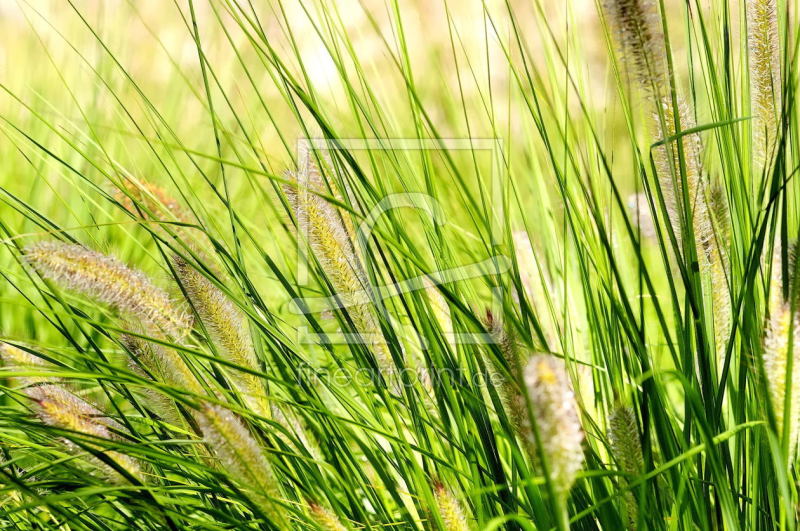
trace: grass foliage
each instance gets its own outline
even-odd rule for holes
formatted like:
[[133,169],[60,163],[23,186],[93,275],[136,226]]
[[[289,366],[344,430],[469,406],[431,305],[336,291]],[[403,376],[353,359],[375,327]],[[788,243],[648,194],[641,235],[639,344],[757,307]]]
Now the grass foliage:
[[354,0],[0,1],[0,526],[5,529],[564,529],[795,529],[797,524],[800,367],[797,260],[799,145],[797,0],[434,1]]

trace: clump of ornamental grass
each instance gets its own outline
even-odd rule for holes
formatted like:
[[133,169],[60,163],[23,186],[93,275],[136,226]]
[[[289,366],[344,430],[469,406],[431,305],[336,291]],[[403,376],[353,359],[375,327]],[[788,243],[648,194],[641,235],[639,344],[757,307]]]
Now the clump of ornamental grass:
[[[118,434],[124,432],[124,428],[95,407],[59,385],[41,384],[25,388],[25,394],[33,403],[38,416],[44,424],[82,436],[88,436],[88,440],[81,443],[103,453],[133,477],[140,478],[142,474],[141,469],[136,460],[124,454],[103,448],[102,441],[120,440]],[[103,471],[103,475],[109,480],[117,483],[125,481],[125,477],[112,467],[92,455],[86,459],[96,468]],[[78,451],[80,447],[68,435],[63,440],[65,447],[72,451]]]
[[582,446],[584,436],[579,416],[577,402],[563,363],[553,356],[540,354],[530,358],[524,370],[524,380],[531,409],[530,413],[534,428],[529,436],[528,444],[535,449],[535,458],[539,465],[545,467],[556,496],[565,499],[583,465],[584,457]]
[[773,253],[774,260],[771,269],[771,279],[767,309],[768,313],[764,332],[763,361],[767,387],[778,434],[787,434],[786,445],[789,451],[789,462],[793,461],[798,440],[798,425],[800,421],[800,348],[797,343],[800,338],[800,324],[790,301],[785,299],[783,293],[783,277],[781,273],[780,252],[776,249]]
[[[658,144],[652,153],[658,186],[662,196],[670,225],[679,244],[686,240],[688,244],[694,246],[700,270],[706,278],[706,285],[711,294],[711,308],[717,354],[722,354],[731,326],[730,298],[726,274],[726,260],[719,236],[715,230],[711,192],[703,177],[702,144],[699,133],[683,133],[695,127],[692,109],[686,101],[674,92],[669,68],[667,48],[657,0],[606,0],[604,4],[607,15],[612,23],[627,72],[633,77],[647,105],[653,137]],[[686,239],[681,229],[691,223],[692,237]]]
[[[631,478],[643,473],[644,465],[640,438],[634,412],[632,408],[624,406],[617,406],[610,413],[608,417],[608,436],[612,457],[617,463],[621,471],[626,474],[625,483],[629,483]],[[638,512],[638,506],[632,492],[628,489],[624,496],[628,529],[636,529],[639,517]]]
[[[177,278],[207,333],[211,342],[223,359],[250,371],[259,371],[259,365],[254,348],[248,322],[244,314],[223,291],[212,282],[201,272],[181,258],[175,256],[173,260]],[[245,402],[255,412],[263,416],[269,416],[269,409],[263,380],[255,374],[232,369],[229,373],[230,379],[245,398]]]
[[461,501],[442,483],[437,481],[434,485],[434,495],[439,516],[443,524],[443,531],[470,531],[470,527]]
[[[192,318],[170,296],[143,273],[127,266],[114,257],[96,252],[79,245],[56,242],[41,242],[25,247],[23,257],[40,275],[64,288],[110,306],[128,319],[132,327],[147,336],[174,341],[180,340],[191,332]],[[182,358],[175,350],[153,343],[141,342],[136,351],[143,354],[141,359],[163,382],[195,392],[200,390],[196,379]]]
[[143,273],[128,267],[113,257],[96,252],[79,245],[53,241],[34,243],[24,248],[23,259],[44,278],[54,282],[67,290],[73,291],[110,306],[119,312],[136,320],[149,332],[179,340],[190,332],[192,321],[191,316],[181,309],[164,290],[160,289]]
[[[52,245],[38,244],[26,248],[25,258],[40,274],[67,288],[108,304],[123,313],[138,320],[136,324],[148,331],[164,332],[167,339],[179,340],[188,334],[191,321],[184,313],[178,310],[172,300],[143,274],[129,268],[114,258],[91,251],[79,246],[56,243]],[[235,481],[249,488],[251,497],[270,518],[285,525],[287,515],[273,502],[279,491],[270,466],[258,445],[242,422],[228,409],[202,400],[193,416],[209,448],[218,459],[220,465]],[[185,362],[173,349],[132,336],[127,336],[122,341],[140,364],[148,369],[154,379],[197,394],[203,393],[203,389]],[[170,419],[174,413],[162,403],[155,403]],[[223,347],[239,346],[235,341]]]
[[773,159],[780,130],[780,122],[782,99],[780,56],[780,41],[776,0],[747,0],[746,5],[748,37],[747,35],[753,141],[754,169],[758,172],[766,172],[769,161]]
[[314,162],[308,152],[300,159],[298,172],[290,175],[294,183],[283,187],[296,218],[299,234],[312,251],[331,285],[336,297],[344,307],[361,339],[370,349],[380,370],[388,373],[393,369],[394,363],[382,332],[369,295],[369,282],[355,247],[353,230],[349,221],[333,203],[326,199],[332,193],[323,174]]

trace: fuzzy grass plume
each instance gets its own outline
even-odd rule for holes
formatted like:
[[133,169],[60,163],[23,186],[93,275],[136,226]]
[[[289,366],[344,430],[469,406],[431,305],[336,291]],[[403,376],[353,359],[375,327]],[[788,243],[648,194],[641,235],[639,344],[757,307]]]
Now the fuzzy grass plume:
[[531,407],[531,415],[534,420],[540,446],[537,445],[537,437],[533,436],[528,442],[537,449],[537,454],[545,463],[556,494],[563,497],[567,495],[583,465],[584,459],[582,444],[584,436],[580,421],[576,399],[563,363],[548,355],[536,355],[530,359],[525,368],[524,379]]
[[456,498],[454,494],[441,483],[437,482],[434,486],[434,494],[440,518],[443,524],[443,531],[468,531],[471,529],[469,525],[461,502]]
[[765,325],[763,351],[764,372],[778,434],[784,433],[784,424],[788,426],[786,446],[789,450],[790,461],[795,454],[798,440],[798,425],[800,421],[800,348],[797,343],[800,338],[800,325],[796,315],[793,315],[790,301],[784,300],[779,250],[775,250],[773,254],[772,277],[768,299],[768,317]]
[[[620,468],[628,477],[625,482],[629,482],[629,477],[636,477],[644,472],[644,464],[640,439],[634,412],[632,408],[618,405],[610,414],[608,418],[608,437],[612,456]],[[628,529],[636,529],[639,518],[638,507],[633,492],[627,491],[625,495],[626,512]]]
[[766,165],[775,155],[776,144],[780,130],[780,122],[782,99],[781,68],[780,63],[780,40],[776,0],[747,0],[748,56],[749,64],[753,137],[753,149],[756,171],[766,171]]
[[347,528],[335,514],[321,505],[314,503],[309,503],[309,510],[312,519],[319,527],[323,531],[347,531]]
[[306,153],[299,162],[299,170],[293,177],[296,185],[284,188],[297,220],[299,233],[306,241],[330,282],[336,297],[340,300],[364,343],[369,346],[381,371],[390,372],[395,364],[388,349],[369,296],[369,283],[355,246],[352,226],[337,207],[323,197],[331,194],[321,171],[311,158],[311,153]]
[[714,215],[727,216],[727,211],[714,212],[710,187],[703,177],[702,144],[698,133],[684,134],[696,126],[692,110],[687,102],[673,91],[667,49],[657,0],[605,0],[605,10],[614,28],[626,71],[632,75],[642,95],[642,100],[648,107],[653,138],[660,143],[652,152],[658,185],[662,195],[669,223],[679,244],[684,240],[683,228],[690,222],[693,236],[687,242],[695,247],[700,271],[704,274],[706,287],[710,294],[714,339],[718,356],[722,353],[731,328],[730,297],[726,273],[726,257],[720,236],[715,229]]
[[[32,355],[26,351],[13,345],[6,343],[0,343],[0,360],[2,363],[3,372],[21,372],[33,370],[40,370],[45,367],[42,359]],[[27,386],[42,382],[47,379],[42,377],[24,376],[26,377],[14,377],[13,379],[19,386]]]
[[178,308],[166,292],[159,288],[143,273],[128,267],[113,257],[96,252],[79,245],[49,241],[29,245],[24,250],[24,259],[43,277],[67,289],[108,305],[125,315],[135,318],[144,326],[147,332],[175,339],[181,338],[189,333],[191,326],[191,317]]
[[[252,371],[259,371],[259,365],[250,333],[249,324],[243,312],[215,285],[202,273],[182,259],[175,256],[173,260],[177,277],[199,319],[222,358],[243,368]],[[257,413],[263,416],[268,416],[270,411],[265,391],[265,383],[258,375],[233,369],[228,372],[232,381],[245,398],[245,402]]]
[[[25,393],[34,404],[37,414],[43,423],[64,430],[102,440],[111,441],[119,438],[116,433],[124,432],[124,428],[92,405],[58,385],[44,384],[26,388]],[[136,461],[130,457],[115,451],[102,450],[101,441],[87,441],[83,443],[91,446],[104,453],[132,476],[137,477],[141,476],[141,470]],[[111,467],[98,459],[92,457],[87,460],[103,471],[105,476],[115,482],[124,481],[124,477]],[[79,447],[67,437],[64,440],[67,448],[77,451]]]
[[197,423],[208,447],[218,460],[220,466],[230,478],[246,489],[247,494],[279,529],[289,529],[289,520],[287,512],[278,502],[281,498],[280,488],[271,465],[265,456],[262,448],[249,432],[246,426],[230,411],[214,404],[204,404],[196,416]]

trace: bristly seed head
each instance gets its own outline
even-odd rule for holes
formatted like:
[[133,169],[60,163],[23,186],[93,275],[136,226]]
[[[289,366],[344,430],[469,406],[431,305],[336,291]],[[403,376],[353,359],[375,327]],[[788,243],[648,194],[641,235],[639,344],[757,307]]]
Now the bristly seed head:
[[[37,414],[44,423],[51,426],[105,440],[114,440],[118,439],[114,432],[124,431],[123,427],[118,423],[87,402],[61,387],[56,385],[45,384],[26,388],[25,393],[36,405]],[[133,475],[140,475],[139,466],[135,460],[127,456],[114,451],[105,451],[106,454]],[[102,469],[109,478],[115,481],[121,480],[119,474],[107,465],[98,460],[90,458],[90,462]],[[64,441],[69,448],[75,448],[72,443]]]
[[[796,315],[792,315],[792,304],[783,297],[783,276],[781,272],[780,252],[777,246],[773,253],[772,271],[768,301],[768,318],[765,325],[763,352],[763,361],[767,387],[778,433],[782,435],[785,421],[789,423],[788,443],[790,462],[795,454],[800,428],[800,318]],[[786,410],[787,392],[791,392],[789,411]],[[790,359],[792,365],[790,374],[788,374]]]
[[653,0],[605,0],[603,3],[608,17],[615,32],[624,60],[630,71],[645,91],[659,99],[669,95],[669,77],[665,41],[657,2]]
[[[12,371],[21,371],[44,368],[45,364],[41,359],[32,355],[26,351],[10,344],[6,343],[0,343],[0,360],[3,368]],[[14,377],[13,380],[22,386],[27,386],[42,382],[45,379],[41,377],[28,377],[20,378]]]
[[355,247],[352,225],[335,205],[321,196],[333,194],[337,199],[342,200],[335,191],[331,193],[322,174],[307,152],[301,160],[298,172],[290,174],[297,186],[285,186],[284,190],[297,219],[299,232],[313,252],[337,296],[344,305],[358,333],[374,354],[379,369],[389,372],[395,367],[369,297],[369,282]]
[[461,503],[453,494],[450,490],[445,487],[442,483],[438,482],[434,485],[434,494],[440,517],[444,525],[444,531],[469,531],[470,528]]
[[[244,314],[227,296],[202,273],[179,257],[173,257],[176,275],[188,298],[208,334],[211,341],[218,349],[219,353],[225,360],[252,371],[257,371],[259,367],[250,333],[249,326]],[[245,397],[247,403],[259,414],[269,416],[269,408],[262,379],[256,375],[232,369],[228,371],[231,379],[238,389]]]
[[782,95],[778,17],[776,0],[747,0],[748,49],[751,93],[751,110],[753,117],[753,147],[755,171],[762,172],[766,170],[766,166],[773,157],[779,132],[782,100]]
[[209,448],[219,460],[220,467],[234,480],[246,488],[254,502],[280,529],[288,528],[288,517],[285,510],[276,500],[280,498],[280,487],[274,475],[272,467],[259,445],[239,418],[229,410],[214,404],[204,404],[196,416],[197,423]]
[[[634,410],[630,407],[618,406],[609,414],[608,436],[612,455],[622,471],[629,476],[635,477],[643,472],[644,466],[642,451]],[[626,491],[624,497],[626,508],[628,529],[635,530],[638,520],[638,506],[632,492]],[[626,477],[626,482],[630,480]]]
[[309,503],[309,510],[314,521],[323,531],[346,531],[347,529],[341,522],[341,521],[334,513],[322,506],[316,503]]
[[[563,363],[548,355],[535,355],[528,363],[525,369],[524,378],[532,409],[531,413],[540,437],[541,446],[534,457],[541,456],[547,467],[551,481],[558,496],[566,496],[583,465],[584,458],[582,443],[584,436],[580,421],[576,399]],[[529,444],[534,447],[536,443],[532,433]]]
[[141,272],[128,267],[115,258],[88,249],[83,246],[53,241],[31,244],[24,249],[24,259],[42,276],[69,290],[82,294],[112,307],[123,314],[138,319],[147,332],[156,335],[165,335],[171,339],[180,339],[189,333],[191,326],[191,316],[177,308],[166,292],[155,286],[149,278]]

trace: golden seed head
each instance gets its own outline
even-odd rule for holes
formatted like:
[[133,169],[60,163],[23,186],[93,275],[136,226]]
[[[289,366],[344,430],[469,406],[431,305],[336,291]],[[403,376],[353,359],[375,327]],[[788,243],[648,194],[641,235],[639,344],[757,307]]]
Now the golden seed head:
[[315,503],[310,503],[309,508],[312,518],[317,525],[324,531],[346,531],[347,528],[341,523],[341,521],[334,513],[320,505]]
[[196,416],[198,426],[209,448],[219,461],[219,465],[230,477],[246,489],[251,498],[272,521],[281,528],[288,527],[288,517],[285,510],[276,501],[280,496],[280,487],[274,475],[272,467],[259,445],[239,418],[229,410],[213,404],[204,404]]
[[444,525],[444,531],[468,531],[470,528],[461,503],[453,494],[450,490],[446,488],[443,484],[437,483],[434,487],[434,493],[437,506],[439,510],[439,515]]
[[747,0],[748,50],[750,75],[754,162],[756,163],[756,171],[765,171],[765,166],[773,156],[779,134],[782,96],[778,18],[776,0]]
[[[30,354],[26,351],[12,345],[5,343],[0,343],[0,359],[4,368],[12,370],[23,371],[27,369],[38,369],[47,365],[39,358]],[[37,377],[26,377],[22,378],[13,378],[17,383],[23,386],[27,386],[42,382],[45,378]]]
[[[785,420],[789,421],[789,440],[790,458],[794,454],[800,431],[800,322],[797,315],[792,315],[791,303],[783,297],[783,278],[780,257],[780,250],[776,247],[773,251],[773,258],[767,307],[768,313],[764,332],[763,361],[767,387],[778,430],[782,434]],[[792,390],[790,408],[786,411],[785,402],[788,390]],[[790,358],[792,362],[791,374],[787,374]]]
[[172,339],[180,339],[189,333],[191,326],[191,316],[177,308],[166,292],[155,286],[149,278],[141,272],[128,267],[115,258],[88,249],[82,246],[54,241],[47,241],[26,246],[23,258],[43,277],[67,289],[108,305],[126,315],[138,319],[147,332],[156,335],[165,335]]
[[4,367],[27,368],[39,366],[43,365],[43,361],[39,358],[16,346],[6,343],[0,343],[0,361],[2,361]]
[[[210,341],[216,346],[222,358],[239,366],[254,371],[259,369],[259,364],[255,353],[247,319],[242,311],[215,285],[202,273],[179,257],[174,257],[176,275],[188,298],[209,336]],[[258,413],[266,416],[269,412],[263,382],[258,376],[233,369],[228,371],[231,379],[238,389],[245,397],[247,403]]]
[[285,186],[284,190],[297,219],[300,236],[311,249],[330,283],[337,297],[342,301],[356,329],[375,356],[377,364],[382,370],[390,370],[394,364],[368,294],[369,284],[360,259],[354,245],[352,225],[336,206],[319,195],[332,195],[340,200],[335,191],[331,193],[321,172],[308,155],[301,160],[299,171],[291,175],[297,186]]
[[56,427],[108,439],[112,438],[108,428],[108,424],[117,424],[110,419],[106,418],[102,412],[87,402],[59,386],[46,384],[27,388],[26,393],[29,398],[35,402],[38,414],[44,423]]
[[[103,412],[60,386],[48,384],[29,387],[25,390],[26,395],[34,402],[37,415],[45,424],[58,428],[106,440],[117,440],[118,436],[114,433],[125,430],[120,424],[106,416]],[[127,456],[114,451],[104,452],[132,475],[139,475],[140,469],[137,461]],[[118,482],[121,478],[118,473],[101,461],[91,458],[90,462],[103,470],[108,478]],[[72,444],[67,442],[67,446],[71,448]]]
[[[563,363],[548,355],[536,355],[530,359],[525,369],[524,378],[532,409],[532,415],[535,420],[540,437],[541,447],[537,453],[541,453],[550,474],[550,478],[558,495],[565,496],[569,491],[583,465],[584,456],[582,447],[583,435],[576,399]],[[535,448],[535,439],[531,432],[528,443]]]

